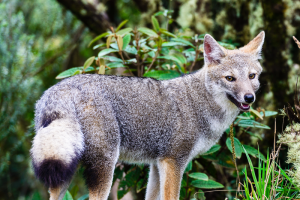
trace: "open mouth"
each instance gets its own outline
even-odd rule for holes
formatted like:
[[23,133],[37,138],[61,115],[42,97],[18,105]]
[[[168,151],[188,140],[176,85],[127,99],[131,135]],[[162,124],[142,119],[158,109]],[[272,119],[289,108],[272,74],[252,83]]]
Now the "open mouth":
[[249,111],[250,107],[250,104],[242,103],[238,102],[233,96],[227,93],[227,98],[233,103],[242,111]]

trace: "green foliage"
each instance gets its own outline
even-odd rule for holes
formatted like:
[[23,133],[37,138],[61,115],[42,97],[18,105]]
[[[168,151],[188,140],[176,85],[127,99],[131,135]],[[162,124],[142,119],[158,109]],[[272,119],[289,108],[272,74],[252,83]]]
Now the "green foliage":
[[245,179],[243,185],[244,192],[240,192],[239,196],[244,200],[250,200],[273,199],[298,199],[300,196],[299,188],[293,182],[292,178],[287,175],[286,170],[283,170],[276,162],[279,150],[275,151],[275,149],[270,156],[268,155],[266,159],[263,160],[259,157],[258,167],[254,167],[252,162],[248,154],[248,152],[245,147],[244,149],[249,165],[251,174],[249,176],[246,169],[244,171],[245,175]]

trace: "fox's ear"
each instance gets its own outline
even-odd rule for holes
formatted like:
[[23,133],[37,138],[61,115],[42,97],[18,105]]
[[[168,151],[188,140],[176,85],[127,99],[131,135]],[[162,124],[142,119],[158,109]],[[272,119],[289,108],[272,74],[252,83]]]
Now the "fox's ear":
[[258,60],[259,59],[261,58],[262,45],[263,46],[265,36],[265,32],[263,31],[261,31],[256,37],[245,46],[239,49],[242,51],[246,53],[250,53],[256,55]]
[[204,56],[205,62],[207,65],[214,62],[219,63],[222,58],[225,57],[225,54],[222,48],[212,36],[208,34],[206,34],[204,38]]

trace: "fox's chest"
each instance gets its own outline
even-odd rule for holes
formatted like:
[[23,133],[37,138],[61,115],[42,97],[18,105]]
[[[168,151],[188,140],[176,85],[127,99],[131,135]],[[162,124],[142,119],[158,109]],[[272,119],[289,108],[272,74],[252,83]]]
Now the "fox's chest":
[[201,133],[200,133],[198,138],[194,144],[193,148],[190,154],[189,159],[190,160],[199,154],[202,154],[208,151],[211,147],[217,143],[223,134],[226,129],[230,127],[231,124],[235,119],[239,112],[238,110],[233,110],[230,112],[226,112],[221,116],[216,117],[209,120],[209,128]]

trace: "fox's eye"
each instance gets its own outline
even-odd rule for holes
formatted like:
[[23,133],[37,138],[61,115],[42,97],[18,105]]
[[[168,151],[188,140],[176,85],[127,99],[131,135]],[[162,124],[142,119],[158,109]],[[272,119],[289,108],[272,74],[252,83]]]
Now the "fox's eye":
[[227,81],[231,82],[235,81],[235,78],[231,76],[227,76],[225,77]]
[[249,75],[250,80],[251,79],[254,79],[255,78],[255,74],[253,73]]

